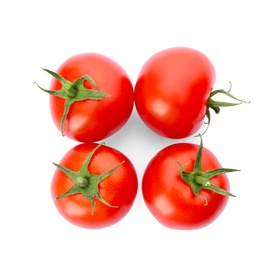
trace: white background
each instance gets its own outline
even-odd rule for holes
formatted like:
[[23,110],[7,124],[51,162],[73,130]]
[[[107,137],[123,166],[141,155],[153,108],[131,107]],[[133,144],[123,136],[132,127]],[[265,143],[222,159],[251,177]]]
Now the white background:
[[[53,1],[10,0],[0,2],[0,76],[0,109],[1,113],[0,144],[1,153],[0,162],[1,183],[0,187],[0,259],[96,259],[165,259],[171,257],[175,259],[264,259],[275,259],[276,203],[275,181],[275,93],[276,77],[275,62],[276,58],[275,15],[276,8],[273,1],[195,1],[155,1],[145,0],[135,1],[119,0],[84,1]],[[205,228],[194,231],[176,231],[163,227],[150,215],[143,201],[140,186],[134,206],[122,221],[111,227],[99,230],[87,230],[72,225],[63,219],[56,210],[50,196],[50,183],[55,168],[51,162],[58,162],[67,151],[79,143],[62,137],[52,122],[49,110],[49,97],[35,86],[34,80],[47,89],[52,77],[40,69],[42,67],[54,70],[67,58],[80,52],[98,52],[115,60],[127,71],[134,85],[141,67],[150,56],[160,50],[177,46],[188,46],[199,50],[207,55],[215,66],[217,77],[214,89],[228,89],[230,80],[234,86],[231,93],[252,103],[221,110],[220,114],[212,117],[212,123],[204,139],[204,146],[213,152],[224,167],[239,168],[241,172],[229,174],[231,190],[237,197],[231,198],[222,215],[212,224]],[[161,149],[170,144],[178,142],[199,142],[194,137],[175,141],[159,137],[146,128],[134,110],[132,116],[124,128],[105,141],[106,145],[114,147],[127,155],[136,167],[140,185],[143,172],[149,160]]]

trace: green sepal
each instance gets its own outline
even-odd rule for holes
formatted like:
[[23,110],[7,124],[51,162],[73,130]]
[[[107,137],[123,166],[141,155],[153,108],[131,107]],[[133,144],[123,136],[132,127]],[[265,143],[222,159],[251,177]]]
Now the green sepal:
[[[193,171],[191,172],[186,172],[184,169],[185,167],[189,162],[183,165],[182,165],[178,162],[176,162],[180,165],[180,169],[179,169],[182,180],[189,184],[193,192],[196,196],[202,196],[199,194],[202,189],[206,189],[211,190],[221,195],[226,196],[230,196],[234,197],[236,196],[227,191],[216,186],[211,183],[211,179],[215,176],[221,174],[230,173],[228,172],[240,171],[236,169],[226,168],[220,168],[203,172],[202,169],[202,154],[203,146],[202,135],[199,135],[200,139],[200,144],[198,152],[196,156],[195,165],[194,163]],[[207,206],[208,202],[206,199],[206,204]]]
[[[73,82],[67,80],[59,74],[47,69],[41,68],[50,74],[58,80],[62,84],[62,88],[58,90],[48,90],[41,87],[35,82],[35,83],[40,89],[49,94],[65,99],[64,109],[62,117],[60,126],[60,130],[63,136],[63,130],[65,121],[69,112],[71,105],[76,102],[86,100],[88,99],[101,101],[105,97],[109,97],[110,95],[100,90],[97,84],[93,78],[89,75],[85,75],[79,78]],[[84,82],[85,80],[89,81],[97,89],[88,89],[84,87]]]
[[81,167],[80,171],[73,171],[66,167],[59,164],[53,163],[59,169],[68,177],[74,182],[73,186],[66,192],[57,196],[56,199],[61,199],[67,196],[70,196],[76,194],[81,194],[85,197],[91,201],[92,207],[92,215],[94,214],[95,204],[95,198],[96,198],[106,205],[110,207],[119,207],[110,204],[100,195],[99,188],[99,184],[105,179],[109,176],[119,167],[125,162],[123,161],[108,171],[102,174],[98,175],[90,173],[88,169],[89,164],[93,156],[96,151],[103,143],[101,143],[91,151],[91,152],[87,157]]
[[[207,127],[203,134],[208,130],[211,120],[211,114],[210,110],[212,109],[216,114],[220,113],[220,108],[223,107],[228,107],[240,105],[240,104],[245,103],[249,104],[250,102],[242,100],[233,96],[230,92],[232,88],[232,85],[230,81],[230,89],[227,91],[226,91],[222,89],[212,91],[208,99],[207,106],[206,116],[207,118]],[[217,101],[213,100],[213,97],[218,94],[221,94],[229,97],[230,98],[240,102],[233,102],[235,103],[229,102],[225,102]]]

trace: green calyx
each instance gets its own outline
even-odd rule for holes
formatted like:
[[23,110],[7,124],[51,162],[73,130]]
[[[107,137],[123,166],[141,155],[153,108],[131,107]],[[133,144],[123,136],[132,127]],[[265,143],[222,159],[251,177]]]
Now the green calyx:
[[[230,81],[230,89],[227,91],[226,91],[222,89],[216,90],[212,92],[211,93],[208,99],[207,108],[206,114],[208,122],[207,123],[207,129],[203,132],[205,133],[210,125],[211,117],[210,109],[214,110],[217,115],[220,111],[220,108],[223,107],[227,107],[239,105],[243,103],[245,103],[249,104],[251,102],[244,101],[233,96],[230,92],[232,88],[232,85]],[[228,97],[237,101],[239,101],[234,103],[229,102],[225,102],[217,101],[213,100],[213,97],[218,94],[222,94],[228,96]]]
[[61,199],[67,196],[77,194],[81,194],[92,202],[92,216],[95,208],[95,198],[99,199],[101,202],[110,207],[118,207],[109,204],[100,194],[99,189],[99,184],[105,179],[109,176],[119,167],[124,163],[124,161],[108,171],[102,174],[98,175],[94,174],[90,174],[89,169],[88,171],[88,166],[92,158],[96,151],[104,143],[100,143],[96,148],[95,147],[85,160],[80,170],[78,171],[73,171],[69,169],[64,166],[54,163],[53,164],[63,172],[67,176],[74,182],[74,185],[66,192],[56,197],[56,199]]
[[[85,75],[79,78],[73,82],[68,81],[60,75],[54,72],[47,69],[43,69],[54,77],[62,84],[62,88],[59,90],[48,90],[41,87],[35,82],[40,89],[49,94],[65,99],[64,111],[62,116],[60,129],[63,136],[64,123],[67,117],[70,108],[73,103],[77,101],[81,101],[89,99],[94,100],[101,100],[105,97],[109,97],[110,95],[101,91],[98,86],[94,79],[89,76],[90,75]],[[96,89],[88,89],[83,86],[85,80],[86,80],[93,84]]]
[[[226,196],[230,196],[234,197],[236,196],[232,194],[227,191],[220,188],[212,184],[211,181],[212,178],[217,175],[227,173],[229,172],[240,171],[236,169],[224,168],[220,168],[204,172],[202,170],[202,152],[203,148],[202,135],[198,135],[200,136],[200,145],[196,158],[193,170],[192,172],[186,172],[184,169],[185,167],[189,162],[183,165],[182,165],[178,162],[177,162],[180,166],[180,175],[183,181],[184,181],[188,184],[189,184],[193,192],[196,196],[203,196],[199,194],[201,190],[201,189],[205,189],[213,191],[221,195]],[[205,197],[206,201],[205,206],[209,204],[206,198]]]

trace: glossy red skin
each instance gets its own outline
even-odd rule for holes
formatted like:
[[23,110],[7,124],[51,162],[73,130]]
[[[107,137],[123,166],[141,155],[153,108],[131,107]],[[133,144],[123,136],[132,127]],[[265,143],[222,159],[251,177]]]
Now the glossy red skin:
[[144,65],[141,70],[137,80],[134,92],[135,98],[135,103],[138,113],[145,124],[152,130],[158,134],[170,138],[184,138],[193,134],[201,127],[207,110],[207,101],[213,87],[215,80],[215,71],[213,65],[205,55],[198,51],[190,48],[180,47],[176,47],[161,51],[152,56]]
[[[64,135],[72,139],[82,142],[93,142],[101,140],[110,136],[119,130],[128,120],[132,112],[134,103],[133,90],[132,84],[127,74],[120,65],[108,57],[95,53],[84,53],[72,57],[68,59],[60,66],[56,72],[68,80],[72,82],[81,77],[87,74],[91,76],[97,83],[101,91],[108,93],[111,97],[104,97],[102,101],[90,100],[80,101],[72,104],[64,125]],[[50,95],[50,107],[53,120],[59,130],[64,107],[64,99]],[[53,78],[50,88],[52,90],[56,90],[61,88],[61,84],[57,79]],[[95,89],[92,84],[87,81],[83,85],[88,88]]]
[[[199,194],[203,196],[208,200],[208,205],[204,206],[206,201],[203,197],[195,195],[189,185],[181,179],[179,170],[180,166],[174,160],[183,164],[191,162],[185,166],[185,171],[190,172],[192,171],[197,153],[199,148],[196,144],[178,143],[169,146],[160,151],[149,163],[145,171],[142,182],[142,189],[144,200],[149,210],[152,214],[160,223],[169,228],[176,229],[198,229],[206,226],[213,222],[221,213],[225,207],[228,201],[228,197],[220,195],[212,191],[202,189]],[[203,148],[202,157],[202,170],[205,171],[222,167],[214,155],[208,149]],[[229,182],[226,174],[214,176],[211,180],[213,184],[225,190],[229,191]]]
[[[96,198],[94,213],[92,216],[92,208],[91,201],[86,198],[81,194],[71,195],[57,200],[56,197],[70,189],[73,185],[73,181],[57,168],[54,174],[51,185],[51,192],[54,203],[57,209],[62,216],[72,224],[85,228],[95,229],[108,227],[120,221],[130,210],[134,202],[137,193],[138,183],[136,172],[134,167],[130,160],[122,153],[110,147],[104,145],[97,149],[89,164],[89,172],[95,174],[101,174],[111,169],[123,161],[126,161],[109,176],[100,183],[100,194],[110,205],[119,206],[115,208],[105,205]],[[74,147],[65,154],[59,164],[63,165],[77,172],[88,155],[98,144],[92,143],[85,143]]]

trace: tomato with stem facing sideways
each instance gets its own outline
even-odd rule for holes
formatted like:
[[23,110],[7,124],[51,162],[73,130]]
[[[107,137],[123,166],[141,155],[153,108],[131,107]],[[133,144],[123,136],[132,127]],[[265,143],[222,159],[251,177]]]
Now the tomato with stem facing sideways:
[[[245,101],[235,98],[229,91],[221,90],[211,91],[215,82],[215,70],[213,65],[206,55],[196,50],[184,47],[176,47],[163,50],[150,57],[147,62],[143,65],[137,80],[134,91],[135,104],[139,115],[145,124],[153,131],[162,136],[170,138],[185,138],[195,133],[202,126],[205,116],[207,116],[209,126],[211,118],[210,109],[212,109],[218,114],[221,107],[237,105]],[[214,101],[213,97],[218,94],[223,94],[238,101],[237,103],[222,102]]]
[[117,63],[108,57],[95,53],[83,53],[69,58],[60,66],[56,73],[45,68],[44,70],[52,75],[53,77],[49,90],[39,87],[44,91],[50,94],[50,108],[52,117],[55,124],[66,137],[82,142],[93,142],[101,140],[117,132],[128,120],[132,112],[134,103],[132,83],[124,69]]
[[130,210],[134,202],[137,193],[138,183],[136,172],[134,167],[130,160],[123,154],[115,149],[102,144],[90,143],[85,143],[76,146],[69,150],[62,159],[59,164],[53,163],[57,168],[54,174],[51,185],[51,194],[57,209],[63,217],[73,224],[85,228],[91,228],[95,229],[107,227],[116,223],[122,219]]
[[173,144],[161,150],[149,163],[145,171],[142,182],[142,189],[144,200],[149,210],[152,214],[160,223],[169,228],[176,229],[196,229],[204,227],[211,223],[218,217],[225,207],[228,201],[228,196],[235,196],[229,192],[229,182],[225,173],[239,170],[222,168],[219,162],[213,154],[207,149],[202,146],[202,136],[200,146],[195,144],[183,143]]

